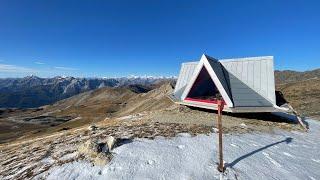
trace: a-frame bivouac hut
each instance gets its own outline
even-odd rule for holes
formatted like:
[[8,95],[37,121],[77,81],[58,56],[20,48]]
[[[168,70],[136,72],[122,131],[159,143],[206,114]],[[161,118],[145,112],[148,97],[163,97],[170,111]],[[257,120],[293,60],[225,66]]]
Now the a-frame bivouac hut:
[[236,113],[241,112],[285,112],[289,110],[286,108],[282,108],[276,101],[273,60],[272,56],[255,57],[219,60],[203,54],[199,62],[189,62],[183,63],[180,72],[174,91],[171,97],[176,103],[190,106],[217,110],[217,94],[221,95],[225,105],[224,111]]

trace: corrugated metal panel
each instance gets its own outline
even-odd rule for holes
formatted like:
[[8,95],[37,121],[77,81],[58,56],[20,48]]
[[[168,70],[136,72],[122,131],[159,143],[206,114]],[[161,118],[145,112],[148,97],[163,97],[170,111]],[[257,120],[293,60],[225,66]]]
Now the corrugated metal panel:
[[273,106],[275,103],[275,93],[273,61],[273,56],[267,56],[263,57],[244,58],[234,59],[220,60],[221,63],[226,70],[229,81],[231,92],[233,99],[235,107],[252,106]]
[[181,97],[183,92],[186,87],[187,84],[190,80],[193,74],[196,67],[199,62],[189,62],[187,63],[183,63],[181,67],[179,75],[177,81],[174,91],[174,95],[176,98],[181,100]]

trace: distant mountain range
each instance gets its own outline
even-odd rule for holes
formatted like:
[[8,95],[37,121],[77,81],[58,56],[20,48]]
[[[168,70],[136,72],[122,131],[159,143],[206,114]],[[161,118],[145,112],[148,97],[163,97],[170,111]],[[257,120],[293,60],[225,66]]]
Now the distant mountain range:
[[174,77],[136,77],[108,78],[85,78],[63,77],[46,78],[42,78],[35,76],[28,76],[24,78],[10,78],[0,79],[0,108],[27,108],[38,107],[44,105],[51,104],[55,102],[75,95],[84,92],[104,87],[118,87],[127,86],[131,89],[135,91],[147,91],[152,88],[147,88],[162,81],[169,81],[174,80]]
[[[60,100],[88,91],[98,89],[104,87],[127,87],[132,91],[137,93],[146,92],[156,87],[153,86],[158,86],[162,82],[175,81],[177,77],[170,77],[134,76],[118,78],[83,78],[65,77],[43,78],[35,76],[29,76],[24,78],[10,78],[0,79],[0,108],[29,108],[52,104]],[[277,88],[285,92],[288,91],[287,85],[288,86],[292,87],[292,83],[295,83],[294,87],[300,84],[304,81],[309,80],[305,83],[318,83],[320,79],[320,69],[314,69],[316,70],[301,72],[288,70],[282,71],[275,71],[275,80]],[[298,86],[302,89],[307,89],[312,86],[304,87]]]

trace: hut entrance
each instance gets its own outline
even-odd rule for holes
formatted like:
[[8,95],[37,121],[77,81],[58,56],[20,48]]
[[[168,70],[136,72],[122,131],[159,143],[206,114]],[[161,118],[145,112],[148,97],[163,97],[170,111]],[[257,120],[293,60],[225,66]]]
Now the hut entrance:
[[206,103],[217,104],[217,96],[220,94],[216,86],[205,67],[202,67],[202,68],[199,74],[190,91],[185,99],[186,100],[191,101],[202,102]]

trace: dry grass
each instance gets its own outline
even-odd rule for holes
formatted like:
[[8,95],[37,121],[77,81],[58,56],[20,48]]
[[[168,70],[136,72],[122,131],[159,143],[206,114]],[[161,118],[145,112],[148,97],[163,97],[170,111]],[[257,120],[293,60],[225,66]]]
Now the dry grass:
[[[86,143],[96,139],[105,139],[109,136],[122,139],[146,138],[153,139],[158,136],[170,138],[176,136],[180,133],[188,133],[194,136],[198,134],[208,134],[213,132],[216,117],[215,113],[195,110],[187,108],[181,109],[177,107],[163,110],[151,111],[145,113],[137,118],[133,115],[130,119],[116,118],[104,119],[94,124],[99,128],[94,131],[89,130],[89,124],[64,131],[41,135],[37,137],[28,137],[24,139],[0,145],[0,177],[7,177],[11,175],[11,179],[27,179],[35,176],[40,173],[45,172],[52,167],[73,161],[82,160],[86,160],[98,165],[106,164],[112,157],[103,155],[92,150]],[[224,133],[245,133],[255,131],[272,132],[278,129],[293,130],[299,130],[300,126],[286,122],[282,122],[278,119],[272,116],[268,117],[267,115],[261,116],[250,117],[232,116],[224,115],[223,118]],[[246,127],[240,126],[245,123]]]
[[286,98],[299,113],[305,116],[317,118],[320,118],[320,79],[312,79],[308,80],[296,82],[283,84],[277,86],[277,90],[278,89],[283,92]]
[[[214,126],[215,114],[211,113],[193,110],[192,113],[184,112],[176,112],[178,107],[165,96],[172,91],[172,87],[168,83],[159,88],[145,93],[137,94],[127,89],[103,88],[97,90],[84,93],[75,96],[58,102],[53,105],[43,107],[42,109],[25,111],[13,112],[14,115],[20,117],[35,117],[43,115],[48,115],[57,117],[71,116],[76,119],[52,127],[48,125],[26,124],[27,123],[20,124],[19,134],[7,129],[14,126],[11,121],[5,121],[5,118],[1,119],[0,123],[12,123],[7,126],[3,126],[3,130],[0,134],[0,139],[3,142],[15,139],[18,141],[40,137],[44,137],[51,134],[58,134],[69,129],[74,130],[85,127],[92,123],[107,126],[111,125],[115,120],[118,117],[139,113],[144,113],[151,114],[144,122],[150,121],[157,122],[187,124],[185,123],[210,126]],[[224,117],[224,124],[226,131],[235,132],[244,132],[251,129],[257,129],[261,131],[272,131],[270,127],[277,127],[282,126],[281,128],[293,129],[296,126],[286,123],[284,124],[278,123],[283,121],[279,117],[257,114],[258,117],[242,117],[230,114]],[[302,99],[296,99],[303,93],[296,95],[296,90],[295,86],[286,85],[285,87],[281,87],[292,102],[294,106],[299,107],[298,110],[304,110],[299,103]],[[308,101],[314,100],[318,103],[319,99],[316,93],[314,98],[308,98],[312,95],[312,91],[316,91],[317,85],[312,85],[307,92]],[[239,128],[240,123],[244,123],[249,126],[247,129]],[[315,106],[309,103],[310,107],[315,108]],[[314,112],[319,112],[316,108]],[[263,121],[255,121],[259,119]],[[143,121],[137,121],[140,123]]]

